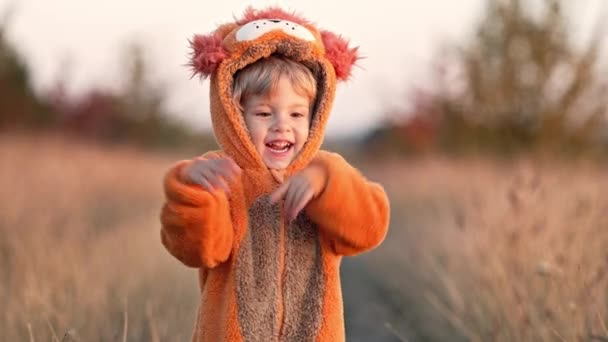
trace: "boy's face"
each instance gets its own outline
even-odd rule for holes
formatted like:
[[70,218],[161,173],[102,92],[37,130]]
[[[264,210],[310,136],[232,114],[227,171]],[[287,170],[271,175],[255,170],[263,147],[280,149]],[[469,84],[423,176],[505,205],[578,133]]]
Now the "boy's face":
[[295,92],[287,77],[281,77],[274,91],[269,94],[258,96],[252,96],[243,104],[245,121],[254,145],[267,167],[271,169],[285,169],[295,157],[302,148],[308,137],[311,119],[309,99]]

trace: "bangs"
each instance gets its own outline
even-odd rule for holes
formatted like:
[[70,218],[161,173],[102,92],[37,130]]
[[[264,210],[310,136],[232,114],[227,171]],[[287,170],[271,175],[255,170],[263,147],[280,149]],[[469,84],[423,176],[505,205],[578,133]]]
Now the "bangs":
[[298,95],[306,97],[311,104],[314,103],[317,93],[317,82],[311,70],[302,64],[281,56],[274,55],[267,58],[262,59],[246,67],[235,74],[233,90],[233,101],[238,108],[243,112],[243,105],[251,96],[268,96],[275,90],[279,83],[281,77],[287,77],[294,90]]

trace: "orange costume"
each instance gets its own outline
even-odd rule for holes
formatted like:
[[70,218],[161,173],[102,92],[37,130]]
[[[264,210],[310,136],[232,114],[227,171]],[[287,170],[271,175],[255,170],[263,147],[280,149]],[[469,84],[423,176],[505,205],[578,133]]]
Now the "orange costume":
[[[389,218],[389,202],[382,187],[367,180],[339,155],[319,150],[334,97],[337,80],[346,80],[357,57],[357,49],[349,48],[346,40],[327,31],[321,31],[305,19],[277,8],[260,11],[249,9],[241,20],[220,26],[216,31],[206,36],[196,35],[191,42],[193,50],[191,63],[196,73],[211,80],[211,112],[214,131],[222,150],[205,154],[202,158],[232,157],[242,170],[240,180],[231,183],[229,194],[219,190],[207,191],[201,186],[184,182],[180,177],[180,171],[190,161],[181,161],[168,172],[164,180],[166,201],[161,214],[161,240],[169,252],[187,266],[199,268],[201,298],[192,341],[343,341],[345,337],[339,267],[342,256],[358,254],[378,246],[386,235]],[[266,167],[251,141],[243,117],[232,101],[232,86],[234,73],[255,61],[272,54],[282,54],[309,67],[318,80],[318,94],[314,107],[309,137],[303,148],[283,174],[286,179],[313,163],[324,168],[326,175],[323,191],[311,201],[292,223],[286,222],[282,203],[272,204],[268,197],[283,181]]]

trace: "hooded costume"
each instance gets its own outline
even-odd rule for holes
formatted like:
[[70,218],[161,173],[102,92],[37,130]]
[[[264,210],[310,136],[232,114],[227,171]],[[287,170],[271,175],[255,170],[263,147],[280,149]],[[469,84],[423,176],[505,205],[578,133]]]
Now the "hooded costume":
[[[382,186],[368,181],[339,155],[319,150],[334,97],[337,80],[346,80],[357,57],[357,50],[349,47],[347,41],[331,32],[321,31],[305,19],[277,8],[259,11],[248,9],[241,20],[220,26],[215,32],[204,36],[196,35],[190,44],[193,50],[191,64],[196,74],[210,78],[211,115],[216,138],[222,150],[207,153],[200,158],[232,157],[242,170],[240,179],[230,184],[230,192],[207,191],[201,186],[184,182],[179,173],[190,161],[180,161],[165,175],[164,184],[166,200],[161,213],[161,239],[168,251],[185,265],[198,268],[201,297],[192,341],[343,341],[345,337],[339,267],[342,256],[358,254],[379,245],[386,235],[389,218],[388,200]],[[281,54],[307,66],[317,78],[318,88],[308,140],[284,173],[286,180],[312,163],[323,167],[327,175],[323,191],[311,201],[292,223],[286,222],[282,203],[271,204],[270,195],[281,183],[264,164],[250,139],[243,117],[232,101],[233,78],[237,71],[254,62],[273,54]]]

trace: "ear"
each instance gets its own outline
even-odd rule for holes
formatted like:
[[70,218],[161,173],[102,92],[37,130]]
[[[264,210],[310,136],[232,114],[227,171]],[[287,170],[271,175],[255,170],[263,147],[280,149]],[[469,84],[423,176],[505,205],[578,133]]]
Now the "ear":
[[196,35],[189,42],[191,50],[192,48],[190,61],[189,65],[193,72],[193,76],[197,74],[203,79],[209,77],[216,69],[223,59],[227,57],[227,52],[222,48],[223,35],[217,31],[208,35]]
[[328,31],[321,31],[321,35],[325,49],[326,58],[331,62],[334,67],[337,79],[343,81],[348,80],[351,74],[352,67],[358,59],[361,59],[358,54],[358,47],[351,48],[348,41],[340,36]]

